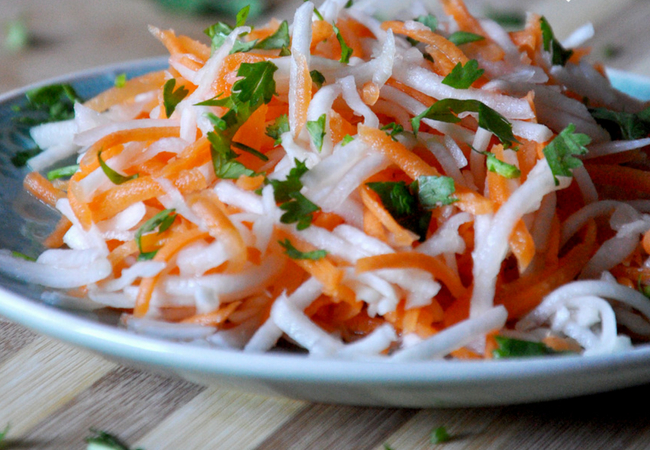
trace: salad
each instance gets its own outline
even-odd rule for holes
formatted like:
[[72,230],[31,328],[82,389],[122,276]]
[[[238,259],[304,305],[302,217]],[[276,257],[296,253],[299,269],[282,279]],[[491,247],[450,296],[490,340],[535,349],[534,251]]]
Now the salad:
[[433,15],[417,1],[392,20],[379,21],[372,1],[327,0],[318,7],[307,1],[296,10],[292,24],[275,20],[258,29],[247,25],[248,7],[241,10],[232,24],[217,23],[206,30],[208,44],[153,27],[149,30],[170,52],[167,69],[130,79],[118,77],[114,87],[84,102],[70,86],[50,86],[27,93],[31,107],[45,106],[56,120],[32,127],[31,136],[42,151],[26,161],[32,170],[24,179],[25,190],[62,215],[35,261],[7,249],[0,252],[0,271],[27,282],[46,286],[48,298],[74,299],[85,308],[111,308],[122,312],[121,325],[136,333],[248,352],[266,352],[287,341],[314,356],[381,360],[482,359],[574,353],[586,355],[621,352],[650,337],[650,209],[647,153],[650,142],[650,111],[645,104],[613,89],[602,66],[587,63],[588,49],[580,46],[594,30],[581,27],[571,38],[571,48],[557,40],[546,18],[530,13],[522,30],[507,31],[494,21],[472,17],[461,0],[441,0],[444,14]]

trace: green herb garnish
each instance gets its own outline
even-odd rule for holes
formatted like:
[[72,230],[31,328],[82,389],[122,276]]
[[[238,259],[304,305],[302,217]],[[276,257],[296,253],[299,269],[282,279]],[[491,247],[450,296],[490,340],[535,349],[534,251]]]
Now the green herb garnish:
[[573,155],[583,155],[587,153],[586,147],[592,140],[585,134],[579,133],[575,133],[575,124],[569,124],[566,128],[559,133],[543,150],[545,156],[555,180],[555,186],[559,185],[558,176],[572,177],[572,170],[582,166],[582,161]]
[[36,147],[31,149],[18,151],[17,153],[12,156],[11,160],[12,164],[16,167],[23,167],[27,164],[28,160],[37,155],[43,151],[38,147]]
[[70,84],[55,84],[32,89],[26,92],[27,106],[16,106],[12,108],[15,113],[26,113],[15,120],[21,124],[33,126],[43,123],[67,120],[74,118],[74,106],[75,102],[83,102],[74,89]]
[[458,201],[458,199],[452,196],[455,192],[455,184],[452,178],[445,176],[420,176],[416,181],[419,204],[425,209],[432,209],[439,206],[448,205]]
[[421,241],[425,239],[431,217],[431,212],[427,210],[420,205],[417,192],[413,189],[413,185],[409,186],[405,183],[401,181],[399,182],[374,182],[365,184],[376,193],[377,193],[383,205],[400,226],[413,232],[419,236]]
[[478,68],[478,60],[469,60],[464,66],[459,62],[452,70],[442,81],[443,84],[459,89],[467,89],[477,80],[481,77],[485,70]]
[[292,259],[297,260],[319,260],[325,258],[327,254],[327,251],[321,249],[307,252],[302,252],[295,248],[289,239],[285,239],[284,241],[277,241],[285,250],[285,254]]
[[163,90],[163,102],[167,118],[170,117],[173,113],[178,104],[186,97],[189,92],[184,86],[180,86],[178,89],[174,90],[177,81],[173,78],[167,81],[164,85]]
[[[86,438],[85,440],[87,444],[87,450],[131,450],[128,446],[117,437],[107,432],[91,429],[93,435]],[[144,450],[142,449],[133,449],[136,450]]]
[[274,190],[274,197],[277,203],[281,203],[279,208],[286,212],[281,217],[281,222],[286,224],[297,223],[297,227],[300,231],[310,226],[313,220],[313,213],[321,209],[299,192],[304,187],[300,179],[308,170],[305,163],[295,159],[296,166],[292,168],[285,180],[267,180],[266,182],[272,185]]
[[535,342],[527,341],[500,336],[495,336],[495,338],[498,348],[492,352],[495,359],[510,358],[516,358],[542,356],[563,353],[561,352],[557,352],[540,342]]
[[344,146],[348,144],[353,141],[354,141],[354,138],[348,134],[346,134],[343,138],[341,142],[341,146]]
[[316,121],[309,121],[306,123],[306,127],[309,134],[314,145],[319,152],[322,150],[323,142],[324,138],[326,134],[326,121],[327,117],[326,114],[322,114]]
[[139,175],[137,173],[133,175],[129,176],[122,175],[111,168],[105,163],[101,156],[102,151],[100,150],[97,155],[98,161],[102,170],[112,183],[118,185],[122,184],[133,179],[138,178]]
[[71,165],[52,170],[47,173],[47,179],[51,181],[55,179],[62,178],[67,178],[73,176],[79,168],[79,164],[74,164],[76,165]]
[[316,85],[319,89],[326,81],[326,80],[323,74],[317,70],[314,70],[310,71],[310,76],[314,85]]
[[432,430],[430,434],[430,443],[435,445],[449,441],[451,437],[444,426],[440,426]]
[[430,30],[435,32],[438,26],[438,21],[436,17],[433,15],[429,14],[427,15],[422,15],[418,16],[415,20],[416,21],[423,24],[427,26]]
[[486,39],[482,36],[474,33],[463,31],[457,31],[448,36],[448,40],[457,46],[478,41]]
[[115,77],[114,84],[115,88],[121,88],[125,86],[127,79],[126,73],[121,73]]
[[266,135],[274,139],[276,147],[282,143],[281,136],[285,133],[290,131],[290,126],[287,115],[283,114],[275,119],[274,123],[266,127]]
[[348,64],[353,52],[353,49],[347,45],[343,37],[340,32],[339,28],[335,25],[332,25],[338,41],[341,47],[341,57],[339,61],[344,64]]
[[158,228],[158,234],[159,234],[167,230],[173,223],[177,216],[174,209],[165,209],[148,220],[136,231],[135,240],[138,246],[140,253],[138,257],[139,261],[152,259],[156,255],[157,250],[150,252],[143,252],[141,240],[143,234],[151,232]]
[[557,65],[564,66],[569,59],[573,55],[573,50],[565,49],[555,37],[551,27],[545,17],[540,17],[540,25],[542,33],[542,37],[544,50],[551,53],[553,65]]
[[650,107],[636,113],[618,112],[603,108],[593,108],[588,111],[600,125],[607,130],[613,140],[633,140],[647,137],[650,133]]
[[503,116],[480,101],[474,100],[461,100],[448,98],[448,99],[439,100],[420,114],[411,119],[414,133],[418,132],[421,120],[425,118],[451,123],[458,123],[461,119],[456,116],[463,112],[473,112],[478,113],[478,121],[479,127],[483,128],[493,133],[503,144],[505,148],[511,147],[514,143],[518,143],[512,132],[512,125]]
[[255,44],[254,48],[257,49],[266,49],[264,50],[290,48],[290,43],[289,26],[287,21],[285,19],[280,25],[277,31],[271,35],[259,42]]

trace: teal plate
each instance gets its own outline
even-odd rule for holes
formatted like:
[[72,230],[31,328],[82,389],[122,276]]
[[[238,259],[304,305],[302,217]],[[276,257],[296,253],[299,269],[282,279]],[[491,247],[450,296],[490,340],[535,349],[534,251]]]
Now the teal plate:
[[[586,357],[570,356],[503,361],[439,361],[402,363],[326,360],[280,350],[265,354],[249,354],[169,341],[137,335],[117,327],[117,315],[106,310],[88,311],[63,309],[46,304],[41,299],[43,288],[0,276],[0,314],[35,331],[92,351],[124,364],[183,378],[200,384],[226,386],[249,392],[331,403],[399,407],[458,407],[512,404],[571,397],[638,385],[650,382],[650,346],[642,346],[620,354]],[[23,193],[22,180],[27,171],[13,166],[9,159],[18,152],[32,146],[26,131],[16,129],[12,107],[23,104],[26,88],[0,96],[0,228],[0,247],[36,256],[42,249],[41,242],[57,222],[57,214]],[[126,72],[129,77],[166,67],[166,58],[118,64],[51,80],[41,84],[70,82],[82,97],[88,98],[112,86],[116,75]],[[644,78],[614,71],[613,82],[628,93],[643,99],[650,99],[650,81]]]

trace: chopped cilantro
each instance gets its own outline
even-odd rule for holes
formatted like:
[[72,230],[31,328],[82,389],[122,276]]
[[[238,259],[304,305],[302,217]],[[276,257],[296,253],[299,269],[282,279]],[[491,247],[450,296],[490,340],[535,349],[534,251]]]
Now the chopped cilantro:
[[326,80],[323,74],[317,70],[314,70],[310,71],[310,76],[314,85],[316,85],[319,89],[326,81]]
[[573,50],[565,49],[555,37],[551,27],[546,18],[542,16],[540,19],[540,25],[542,33],[542,37],[544,50],[551,53],[553,65],[559,65],[564,66],[573,53]]
[[341,47],[341,57],[339,61],[344,64],[348,64],[353,52],[353,49],[347,45],[343,37],[340,32],[339,28],[335,25],[332,25],[338,41]]
[[76,165],[71,165],[52,170],[47,173],[47,179],[51,181],[55,179],[71,177],[79,168],[79,164],[74,164]]
[[[17,251],[12,251],[11,253],[14,257],[28,261],[35,262],[36,258],[27,255]],[[2,433],[0,433],[0,441],[1,443],[2,438],[6,432],[6,430]]]
[[650,133],[650,107],[649,107],[637,113],[618,112],[603,108],[595,108],[588,110],[596,121],[607,130],[613,140],[633,140],[647,137]]
[[287,114],[284,114],[278,117],[277,117],[273,124],[269,125],[266,129],[266,135],[274,139],[275,139],[275,146],[282,144],[281,136],[286,132],[290,132],[290,127]]
[[239,10],[236,16],[236,27],[240,27],[245,26],[246,22],[247,19],[250,12],[250,5],[245,6]]
[[55,84],[32,89],[26,92],[27,105],[23,107],[17,106],[13,108],[16,113],[26,113],[16,119],[17,122],[25,125],[34,126],[42,123],[68,120],[74,118],[74,103],[83,101],[78,95],[73,87],[69,84]]
[[[314,13],[319,20],[323,21],[324,19],[324,18],[320,12],[315,6],[314,8]],[[309,0],[304,0],[304,2],[308,1]]]
[[383,446],[384,446],[384,450],[394,450],[390,445],[385,443]]
[[491,10],[486,13],[486,17],[496,22],[502,26],[512,28],[517,28],[522,27],[525,23],[526,18],[524,12],[509,10],[511,11],[501,11]]
[[207,135],[208,140],[211,144],[211,153],[214,171],[216,176],[221,179],[238,179],[241,175],[250,176],[256,174],[235,159],[240,156],[229,148],[232,144],[231,140],[226,138],[220,133],[212,132],[208,132]]
[[365,184],[376,193],[377,193],[383,205],[395,220],[403,227],[413,232],[419,236],[421,241],[425,239],[431,217],[431,212],[426,210],[420,205],[417,193],[412,190],[407,184],[401,181],[399,182],[373,182]]
[[582,161],[573,155],[583,155],[587,153],[586,145],[590,143],[590,138],[585,134],[579,133],[575,133],[575,125],[570,124],[565,128],[544,148],[543,152],[554,176],[555,184],[559,184],[558,176],[572,177],[572,169],[582,166]]
[[235,102],[241,104],[248,102],[252,105],[258,105],[261,103],[269,103],[274,95],[276,95],[276,84],[274,80],[273,75],[277,68],[271,61],[262,61],[255,63],[242,63],[239,68],[237,74],[238,77],[243,77],[234,83],[232,89]]
[[239,142],[235,142],[233,141],[231,145],[238,149],[248,153],[256,157],[265,162],[269,160],[269,159],[266,155],[251,147]]
[[311,138],[312,142],[316,148],[319,152],[322,150],[323,142],[324,138],[326,134],[326,121],[327,117],[326,114],[322,114],[316,121],[309,121],[306,123],[306,127]]
[[163,87],[163,101],[167,118],[171,116],[175,110],[176,106],[186,97],[189,92],[184,86],[180,86],[178,89],[174,90],[176,83],[176,79],[172,78],[165,83]]
[[121,73],[115,77],[114,84],[115,87],[120,88],[124,87],[126,83],[127,79],[127,77],[126,73]]
[[455,184],[452,178],[444,176],[420,176],[416,181],[419,204],[425,209],[432,209],[438,206],[451,204],[459,200],[451,195],[455,193]]
[[480,101],[474,100],[461,100],[448,98],[438,101],[418,115],[411,119],[414,133],[418,132],[421,120],[426,118],[451,123],[456,123],[461,120],[456,115],[465,112],[473,112],[478,113],[478,122],[479,126],[493,133],[503,144],[505,148],[510,148],[513,144],[518,142],[512,133],[512,125],[501,115]]
[[277,31],[271,35],[259,42],[255,44],[254,48],[257,49],[265,49],[263,50],[290,48],[290,43],[289,26],[287,21],[285,19],[280,25]]
[[349,8],[353,6],[353,0],[347,0],[349,1],[345,4],[344,8],[348,9]]
[[492,352],[495,359],[528,357],[543,356],[561,353],[553,350],[540,342],[535,342],[527,341],[500,336],[495,336],[495,338],[498,348]]
[[24,167],[27,163],[29,159],[37,155],[42,152],[42,149],[36,147],[31,149],[18,151],[17,153],[12,156],[11,160],[12,164],[16,167]]
[[129,176],[122,175],[111,168],[105,163],[101,156],[102,151],[100,150],[97,155],[98,161],[102,170],[112,183],[118,185],[122,184],[133,179],[138,178],[138,174],[137,173],[133,175]]
[[430,434],[430,443],[435,445],[449,441],[451,437],[444,426],[440,426],[432,430]]
[[486,39],[482,36],[474,33],[463,31],[457,31],[448,36],[448,40],[457,46],[473,42],[480,41]]
[[485,70],[478,68],[478,61],[473,59],[467,62],[464,66],[459,62],[452,70],[442,81],[443,84],[459,89],[467,89],[477,80],[481,77]]
[[307,252],[302,252],[295,248],[295,247],[288,238],[283,241],[277,241],[285,250],[285,254],[292,259],[297,260],[318,260],[323,258],[327,256],[327,251],[321,249]]
[[488,152],[483,153],[487,156],[486,164],[489,171],[495,173],[508,179],[512,179],[517,178],[521,176],[521,172],[516,166],[512,165],[500,160],[494,155]]
[[387,132],[387,135],[390,136],[393,141],[397,141],[396,137],[395,136],[400,133],[404,132],[404,129],[402,125],[397,124],[393,122],[381,127],[380,129]]
[[[204,33],[210,37],[211,41],[211,50],[213,53],[223,45],[229,34],[233,32],[234,28],[231,26],[223,22],[218,22],[204,30]],[[254,48],[257,43],[256,39],[255,41],[244,42],[237,38],[230,52],[230,54],[241,52],[247,52]],[[236,18],[236,27],[244,26],[250,10],[250,5],[247,5],[238,12]]]
[[[86,438],[85,440],[88,445],[86,450],[131,450],[128,446],[117,437],[104,431],[102,431],[91,429],[93,435]],[[142,449],[134,449],[137,450],[144,450]]]
[[305,163],[295,159],[296,166],[290,171],[285,180],[266,180],[273,186],[275,202],[281,203],[280,208],[286,212],[281,217],[281,222],[286,224],[297,223],[297,227],[300,231],[310,226],[313,219],[313,213],[321,209],[299,192],[304,187],[300,179],[308,170]]
[[436,31],[436,30],[438,26],[438,21],[436,17],[433,15],[430,14],[426,15],[421,15],[414,20],[425,25],[432,31]]
[[173,223],[176,218],[177,214],[175,213],[175,209],[165,209],[148,220],[136,231],[135,240],[138,246],[140,253],[137,260],[149,260],[153,258],[158,251],[147,252],[143,252],[141,240],[143,234],[151,232],[158,228],[158,232],[159,234],[167,230]]
[[283,46],[280,51],[279,56],[289,56],[291,55],[291,51],[289,47],[285,46]]
[[343,138],[341,142],[341,146],[344,146],[348,144],[353,141],[354,141],[354,138],[348,134],[346,134]]

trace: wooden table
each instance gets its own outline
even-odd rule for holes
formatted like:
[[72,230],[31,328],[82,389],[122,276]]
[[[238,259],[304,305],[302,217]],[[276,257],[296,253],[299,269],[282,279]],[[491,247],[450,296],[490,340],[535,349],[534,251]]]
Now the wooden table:
[[[650,436],[650,414],[642,401],[650,396],[650,385],[589,397],[530,405],[472,409],[420,410],[365,408],[315,404],[279,398],[269,398],[217,388],[208,388],[120,366],[90,353],[33,333],[0,317],[0,431],[10,422],[9,442],[19,449],[82,449],[90,427],[114,432],[135,447],[147,449],[383,449],[386,443],[394,450],[435,448],[428,442],[430,430],[443,425],[454,438],[440,449],[618,449],[647,448]],[[215,18],[193,18],[174,16],[156,8],[153,3],[141,0],[0,0],[1,21],[23,16],[30,32],[32,45],[18,52],[0,51],[0,93],[50,77],[104,64],[164,54],[164,48],[147,34],[147,23],[197,37]],[[596,28],[596,37],[592,42],[594,59],[602,59],[610,66],[650,76],[650,3],[637,0],[510,0],[494,0],[484,3],[472,2],[475,11],[506,11],[526,9],[544,13],[560,37],[567,37],[572,28],[591,20]],[[300,1],[283,2],[276,15],[286,18]],[[639,404],[640,412],[630,407]]]

